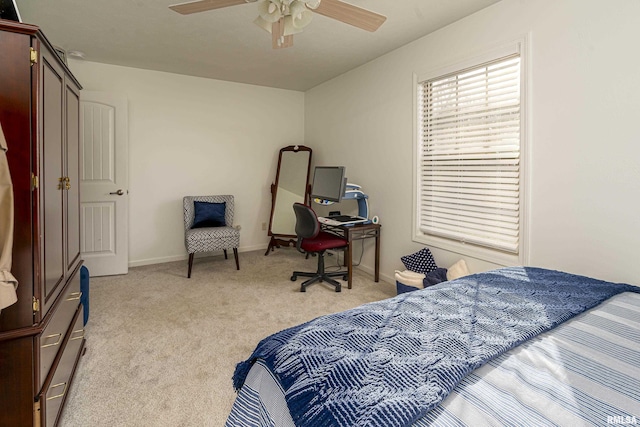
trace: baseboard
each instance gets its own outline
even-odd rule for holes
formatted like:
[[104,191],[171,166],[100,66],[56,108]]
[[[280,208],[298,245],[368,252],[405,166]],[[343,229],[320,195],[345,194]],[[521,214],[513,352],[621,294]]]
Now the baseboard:
[[[188,258],[188,254],[183,254],[171,256],[129,261],[129,266],[130,268],[134,267],[180,261],[186,261]],[[255,251],[257,250],[266,251],[268,244],[261,245],[256,245],[239,248],[239,253]],[[384,282],[394,284],[395,282],[395,277],[381,273],[380,276],[380,280]],[[373,276],[374,274],[374,268],[366,265],[361,265],[355,268],[357,268]],[[206,254],[196,254],[196,258],[217,255],[216,253],[208,253]]]
[[[150,258],[138,260],[130,260],[128,264],[130,268],[135,267],[165,263],[169,262],[182,261],[186,261],[188,258],[188,254],[184,254],[162,257]],[[249,252],[259,250],[266,250],[267,244],[257,245],[239,248],[238,251],[240,253],[245,252]],[[210,253],[196,254],[195,258],[203,257],[219,255],[217,252],[212,252]]]
[[[361,265],[354,267],[369,274],[370,274],[373,278],[375,274],[375,270],[374,267],[366,265]],[[395,284],[395,277],[394,277],[380,273],[379,276],[379,280],[383,282],[394,284]]]

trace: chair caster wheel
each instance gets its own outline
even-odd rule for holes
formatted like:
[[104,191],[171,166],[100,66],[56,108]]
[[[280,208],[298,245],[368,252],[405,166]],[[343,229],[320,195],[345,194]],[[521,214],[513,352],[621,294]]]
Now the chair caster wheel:
[[342,280],[345,281],[349,280],[348,279],[348,275],[344,275],[343,277],[342,275]]
[[297,280],[297,276],[293,275],[293,277],[292,275],[290,279],[291,281],[295,281]]
[[301,287],[300,293],[301,292],[306,292],[306,288],[305,287]]
[[336,291],[334,292],[341,292],[341,286],[337,286],[339,287],[336,287]]

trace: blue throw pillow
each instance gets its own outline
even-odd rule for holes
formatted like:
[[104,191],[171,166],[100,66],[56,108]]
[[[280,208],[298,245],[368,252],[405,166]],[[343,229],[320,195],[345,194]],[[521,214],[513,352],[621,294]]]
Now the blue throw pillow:
[[196,201],[194,202],[195,214],[194,222],[191,228],[216,227],[221,227],[226,225],[225,218],[226,202],[218,203],[213,203]]
[[400,258],[406,269],[414,272],[426,274],[432,271],[436,270],[437,266],[433,257],[429,249],[428,248],[424,248],[414,254],[403,256]]

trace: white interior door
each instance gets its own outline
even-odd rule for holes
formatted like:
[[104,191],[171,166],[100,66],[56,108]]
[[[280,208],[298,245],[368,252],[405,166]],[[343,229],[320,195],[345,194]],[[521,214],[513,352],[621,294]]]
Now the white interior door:
[[127,100],[104,92],[81,91],[81,127],[82,143],[81,196],[81,253],[91,276],[126,274],[128,270],[128,125]]

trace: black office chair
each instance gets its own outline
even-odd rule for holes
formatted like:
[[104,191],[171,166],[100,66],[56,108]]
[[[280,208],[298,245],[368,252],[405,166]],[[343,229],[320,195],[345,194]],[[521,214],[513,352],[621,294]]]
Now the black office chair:
[[306,292],[306,287],[316,282],[326,282],[334,286],[336,292],[341,292],[341,284],[337,281],[332,279],[332,277],[342,277],[342,280],[348,280],[348,271],[325,272],[324,263],[324,254],[327,249],[344,249],[349,245],[347,240],[333,234],[322,231],[320,224],[315,213],[311,207],[296,202],[293,206],[296,217],[296,222],[295,231],[297,235],[297,250],[303,253],[318,254],[318,268],[316,272],[306,272],[294,271],[291,277],[291,281],[296,281],[298,276],[307,277],[311,278],[301,284],[301,292]]

